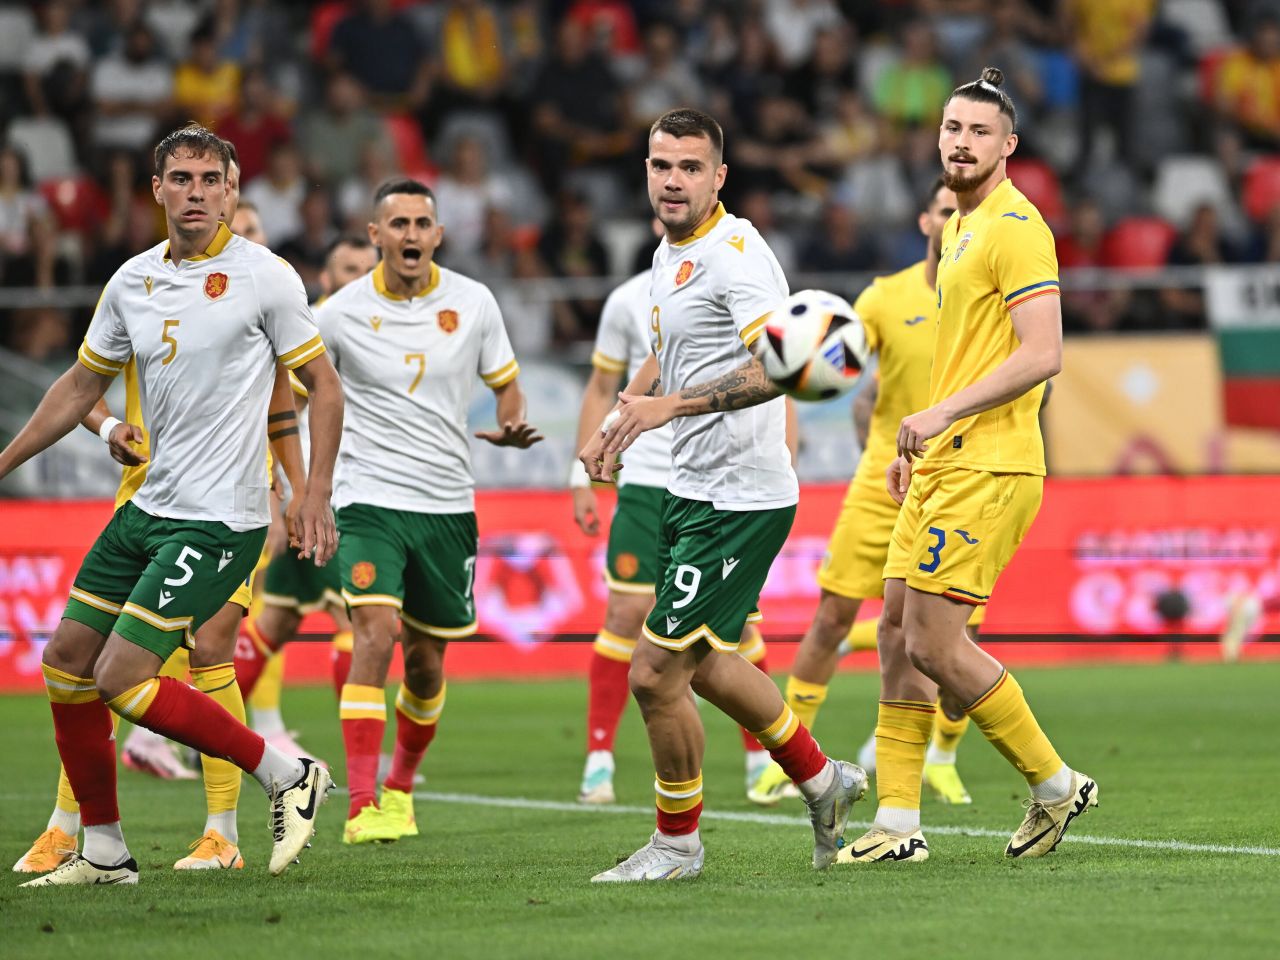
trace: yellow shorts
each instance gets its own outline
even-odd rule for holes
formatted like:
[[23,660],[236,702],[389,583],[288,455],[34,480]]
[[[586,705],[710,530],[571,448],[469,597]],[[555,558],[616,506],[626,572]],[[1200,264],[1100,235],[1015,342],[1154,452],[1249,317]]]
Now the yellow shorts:
[[997,474],[960,468],[943,468],[915,476],[893,531],[883,576],[904,579],[909,587],[974,605],[986,605],[1000,573],[1012,558],[1038,512],[1043,493],[1043,477],[1023,474]]
[[828,592],[851,599],[883,597],[883,572],[891,535],[900,509],[889,495],[886,487],[855,482],[849,485],[838,517],[817,575],[818,585]]
[[271,557],[264,546],[254,570],[249,579],[239,586],[228,602],[243,607],[245,611],[249,611],[253,603],[252,582],[257,578],[263,575],[270,562]]

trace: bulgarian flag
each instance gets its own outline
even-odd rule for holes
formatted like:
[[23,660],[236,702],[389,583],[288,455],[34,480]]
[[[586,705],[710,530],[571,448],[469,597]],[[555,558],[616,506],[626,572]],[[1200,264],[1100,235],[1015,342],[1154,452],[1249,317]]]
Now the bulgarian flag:
[[1268,265],[1255,267],[1213,267],[1206,272],[1205,288],[1207,313],[1217,336],[1223,379],[1224,418],[1228,426],[1280,430],[1280,268]]

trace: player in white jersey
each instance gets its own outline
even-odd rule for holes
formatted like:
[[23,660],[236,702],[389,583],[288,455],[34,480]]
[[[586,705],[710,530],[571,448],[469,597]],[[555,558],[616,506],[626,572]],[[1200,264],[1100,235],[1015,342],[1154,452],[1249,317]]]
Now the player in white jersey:
[[137,883],[138,869],[123,840],[116,797],[111,711],[208,754],[225,757],[254,775],[271,797],[274,846],[269,870],[278,875],[298,856],[314,831],[315,812],[331,783],[325,770],[273,750],[213,699],[174,679],[156,675],[165,658],[220,609],[254,566],[269,518],[265,423],[277,357],[311,385],[318,414],[313,422],[314,467],[300,512],[305,550],[325,556],[335,548],[329,505],[330,470],[340,432],[343,399],[295,273],[264,248],[233,236],[219,217],[226,199],[227,144],[205,129],[191,124],[167,136],[156,148],[152,195],[165,209],[169,240],[125,262],[105,287],[76,363],[52,386],[26,426],[0,455],[0,477],[58,440],[84,418],[131,357],[136,362],[144,419],[150,432],[150,463],[145,481],[130,502],[119,508],[84,560],[62,620],[43,653],[43,666],[61,758],[80,806],[85,833],[84,852],[28,885]]
[[[631,658],[645,618],[653,606],[657,577],[657,549],[663,499],[671,461],[672,429],[667,426],[643,434],[626,452],[626,469],[618,475],[617,505],[610,522],[604,578],[609,588],[604,623],[594,642],[588,674],[587,755],[577,800],[589,804],[607,804],[615,801],[613,742],[629,694],[627,679]],[[584,446],[614,402],[625,371],[629,381],[652,352],[649,342],[649,270],[622,283],[605,301],[592,357],[593,369],[585,391],[578,426],[579,447]],[[597,536],[600,528],[595,492],[577,462],[570,476],[576,523],[589,536]],[[761,615],[752,612],[738,653],[767,673],[767,648],[755,624]],[[768,754],[748,731],[742,728],[748,789],[770,763]],[[788,420],[788,445],[794,461],[796,431]],[[661,236],[661,222],[653,221]]]
[[[475,380],[480,379],[495,392],[499,429],[475,435],[499,446],[528,447],[542,438],[525,421],[525,400],[517,380],[518,368],[495,298],[485,286],[435,264],[432,257],[443,237],[432,192],[418,181],[403,179],[385,182],[375,194],[369,234],[383,258],[371,274],[347,285],[322,305],[316,318],[342,380],[347,410],[333,493],[340,535],[339,568],[355,635],[352,662],[340,699],[350,801],[343,842],[387,841],[418,834],[410,790],[441,715],[446,694],[443,659],[448,640],[472,636],[477,627],[472,589],[478,541],[466,420]],[[402,638],[405,677],[396,697],[396,745],[390,770],[376,799],[378,757],[386,722],[385,681],[397,637]]]
[[580,456],[592,480],[614,480],[614,458],[645,432],[675,421],[671,468],[663,509],[659,550],[661,573],[656,601],[633,657],[629,680],[645,721],[656,770],[657,830],[649,842],[625,861],[593,878],[601,882],[664,880],[698,875],[705,855],[697,831],[702,802],[703,731],[690,688],[752,732],[798,785],[808,804],[814,832],[813,866],[822,870],[832,862],[853,801],[866,791],[866,773],[850,763],[829,760],[783,701],[773,681],[735,654],[747,618],[794,520],[798,486],[785,443],[785,405],[751,351],[769,313],[787,298],[787,284],[775,258],[751,223],[727,213],[717,199],[726,175],[721,127],[696,109],[677,109],[661,116],[651,128],[647,163],[649,198],[667,233],[654,255],[650,289],[650,343],[653,353]]

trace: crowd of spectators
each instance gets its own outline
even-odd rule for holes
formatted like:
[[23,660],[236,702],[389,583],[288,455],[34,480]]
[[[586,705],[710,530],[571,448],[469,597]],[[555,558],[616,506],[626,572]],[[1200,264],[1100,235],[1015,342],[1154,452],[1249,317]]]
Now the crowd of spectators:
[[[1010,174],[1055,226],[1063,268],[1280,262],[1280,3],[1221,0],[748,0],[203,0],[44,0],[0,5],[0,281],[5,287],[101,284],[124,258],[163,237],[163,222],[149,194],[150,147],[167,128],[194,117],[236,143],[243,167],[243,196],[258,205],[272,246],[295,265],[313,291],[325,245],[342,231],[363,231],[376,183],[400,171],[433,184],[447,236],[439,261],[486,280],[623,275],[647,260],[649,233],[640,159],[651,120],[671,106],[707,108],[725,127],[730,173],[723,200],[762,229],[788,272],[888,271],[923,254],[914,216],[918,199],[937,174],[936,128],[945,95],[989,64],[1003,68],[1021,117],[1021,140]],[[1068,330],[1204,326],[1204,305],[1195,290],[1166,290],[1146,296],[1076,288],[1065,299]],[[532,350],[589,339],[598,320],[599,300],[523,304],[508,298]],[[75,324],[44,307],[5,314],[4,343],[46,357],[70,350]]]

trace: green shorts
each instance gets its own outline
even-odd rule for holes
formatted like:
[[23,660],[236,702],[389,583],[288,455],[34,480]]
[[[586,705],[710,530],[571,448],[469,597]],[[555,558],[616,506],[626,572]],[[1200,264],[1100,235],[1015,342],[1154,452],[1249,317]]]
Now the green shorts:
[[478,629],[472,592],[478,541],[475,513],[430,514],[390,509],[355,503],[337,510],[336,519],[340,538],[337,558],[342,584],[342,597],[349,606],[392,606],[399,610],[403,623],[416,631],[447,640],[471,636]]
[[64,617],[85,624],[105,636],[114,631],[165,660],[181,645],[192,646],[198,628],[224,606],[253,571],[266,538],[267,527],[237,533],[218,521],[166,519],[150,515],[128,502],[117,510],[86,556],[74,582]]
[[655,606],[642,629],[645,637],[658,646],[681,651],[704,639],[716,651],[735,652],[745,623],[757,607],[759,597],[773,561],[785,543],[796,513],[795,507],[755,511],[722,511],[707,502],[684,499],[666,492],[659,540],[658,563],[662,571]]
[[262,599],[265,605],[290,609],[302,616],[332,604],[342,604],[342,584],[337,559],[320,568],[311,558],[299,558],[296,549],[287,549],[268,564],[264,579]]
[[658,540],[663,504],[666,492],[663,488],[628,484],[618,488],[617,505],[610,526],[605,574],[606,583],[612,591],[636,594],[654,594],[658,576]]

